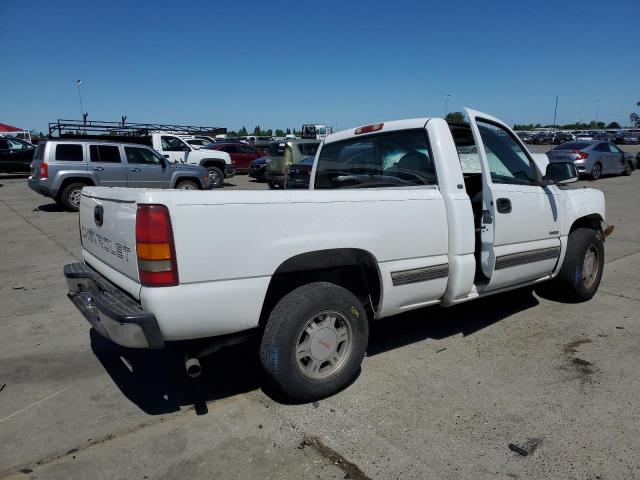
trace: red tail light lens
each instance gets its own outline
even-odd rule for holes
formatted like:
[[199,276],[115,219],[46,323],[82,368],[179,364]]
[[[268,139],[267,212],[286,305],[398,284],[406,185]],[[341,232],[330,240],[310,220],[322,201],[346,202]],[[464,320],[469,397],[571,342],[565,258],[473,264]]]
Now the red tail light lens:
[[383,128],[384,124],[385,123],[378,123],[357,128],[355,131],[355,135],[369,133],[381,130]]
[[142,204],[137,207],[136,222],[136,248],[138,260],[138,266],[140,281],[143,285],[155,287],[166,286],[174,286],[179,284],[173,235],[169,212],[166,206],[153,204]]
[[48,165],[46,162],[42,162],[40,165],[39,170],[39,175],[41,179],[45,179],[48,178]]
[[590,155],[586,153],[581,151],[573,151],[572,153],[578,154],[576,155],[578,156],[577,160],[583,160],[588,158],[589,156]]

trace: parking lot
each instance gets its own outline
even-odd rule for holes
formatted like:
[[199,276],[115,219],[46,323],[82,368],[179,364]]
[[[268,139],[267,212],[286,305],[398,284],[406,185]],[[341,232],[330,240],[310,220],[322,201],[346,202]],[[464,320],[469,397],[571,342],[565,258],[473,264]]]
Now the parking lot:
[[[251,345],[233,347],[205,359],[201,378],[187,379],[180,351],[144,351],[121,349],[97,335],[67,298],[62,265],[80,260],[77,214],[62,211],[54,202],[27,189],[25,177],[0,176],[0,219],[4,244],[0,254],[0,479],[140,478],[432,478],[640,478],[639,334],[640,272],[640,170],[629,177],[615,176],[577,185],[602,189],[607,200],[607,221],[616,228],[606,243],[605,275],[596,297],[585,304],[558,303],[550,286],[512,292],[445,309],[433,307],[382,320],[374,326],[361,374],[351,387],[324,401],[298,405],[285,402],[267,385]],[[267,185],[238,174],[225,185],[224,189],[264,189]],[[547,146],[533,146],[532,151],[547,151]],[[622,148],[637,153],[638,146]]]

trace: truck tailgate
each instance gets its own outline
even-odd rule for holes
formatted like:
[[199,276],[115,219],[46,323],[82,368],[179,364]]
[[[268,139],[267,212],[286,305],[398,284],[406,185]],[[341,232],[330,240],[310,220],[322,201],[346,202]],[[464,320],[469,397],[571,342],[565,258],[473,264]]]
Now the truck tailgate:
[[102,188],[88,187],[83,190],[80,207],[80,230],[83,249],[94,257],[92,261],[99,261],[114,270],[134,281],[139,283],[139,277],[136,252],[136,242],[135,231],[137,204],[134,196],[125,190],[116,188]]

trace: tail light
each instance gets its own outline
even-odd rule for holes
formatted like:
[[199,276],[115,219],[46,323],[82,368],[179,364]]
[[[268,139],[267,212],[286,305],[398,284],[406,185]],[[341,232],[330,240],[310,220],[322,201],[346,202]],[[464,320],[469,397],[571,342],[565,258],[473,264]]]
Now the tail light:
[[586,153],[581,151],[573,151],[572,153],[576,154],[578,156],[576,160],[584,160],[588,158],[589,156],[590,155]]
[[46,162],[42,162],[40,165],[39,170],[39,176],[41,179],[45,179],[48,178],[48,165]]
[[355,130],[356,135],[374,132],[382,129],[384,125],[384,123],[377,123],[379,124],[374,124],[360,127]]
[[174,286],[179,284],[174,243],[170,215],[166,206],[153,204],[138,205],[136,217],[136,248],[140,281],[144,286],[159,287]]

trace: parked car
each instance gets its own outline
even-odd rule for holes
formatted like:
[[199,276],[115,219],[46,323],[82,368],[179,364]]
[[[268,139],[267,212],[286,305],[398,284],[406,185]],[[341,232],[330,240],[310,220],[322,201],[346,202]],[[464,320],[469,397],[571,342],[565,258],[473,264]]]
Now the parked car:
[[616,174],[631,175],[631,168],[625,157],[624,153],[614,144],[610,142],[602,142],[598,141],[588,142],[577,140],[573,142],[568,142],[555,147],[547,153],[550,163],[570,161],[574,163],[580,175],[589,175],[593,180],[597,180],[604,174]]
[[592,141],[594,140],[594,136],[592,133],[584,132],[580,132],[575,135],[575,141],[588,142]]
[[287,167],[284,182],[284,189],[307,189],[309,188],[311,172],[313,167],[315,156],[309,156],[297,163],[295,163]]
[[539,132],[534,135],[532,139],[532,143],[537,144],[543,145],[553,144],[554,136],[554,134],[549,132]]
[[[604,239],[611,229],[604,229],[605,198],[603,192],[593,188],[566,189],[557,185],[578,180],[573,162],[551,163],[540,172],[525,146],[506,125],[490,115],[466,109],[468,123],[449,124],[442,118],[418,118],[363,126],[327,136],[317,154],[309,190],[271,192],[238,190],[216,195],[183,192],[85,188],[79,217],[83,256],[92,261],[64,266],[69,298],[99,334],[125,347],[159,349],[171,342],[198,339],[201,350],[192,349],[184,364],[190,376],[201,372],[199,358],[226,345],[254,339],[263,368],[276,387],[288,397],[307,402],[326,397],[349,385],[357,377],[368,343],[369,322],[430,305],[448,306],[555,279],[557,296],[571,302],[589,301],[598,289],[604,266]],[[463,169],[457,149],[468,147],[475,142],[480,171]],[[108,238],[122,253],[114,256],[96,238]],[[213,238],[218,255],[210,255]]]
[[524,143],[531,144],[533,140],[534,134],[530,132],[524,131],[519,131],[515,133],[518,135],[518,136]]
[[205,167],[171,163],[148,146],[113,141],[54,139],[38,143],[31,168],[31,175],[28,180],[28,186],[33,190],[54,200],[70,211],[79,211],[82,188],[90,186],[160,188],[172,188],[188,190],[211,189],[212,183],[208,171]]
[[6,137],[0,137],[0,173],[29,173],[31,163],[35,150],[35,146],[28,142],[18,139]]
[[618,144],[627,144],[631,145],[640,143],[640,138],[637,134],[629,132],[619,132],[614,138],[614,142]]
[[261,152],[249,146],[239,142],[216,142],[216,143],[205,146],[204,149],[219,150],[228,153],[235,165],[237,172],[249,172],[251,161],[261,157]]
[[574,140],[574,135],[568,132],[555,132],[553,142],[555,144],[560,144]]
[[594,140],[610,142],[613,142],[616,138],[614,134],[607,132],[597,132],[593,137]]
[[266,165],[269,157],[260,157],[250,162],[249,167],[248,176],[256,179],[262,181],[266,180],[265,173],[266,175]]
[[315,155],[322,140],[298,139],[285,142],[282,156],[274,156],[269,158],[266,169],[266,178],[270,189],[280,188],[284,187],[285,174],[286,168],[293,164],[297,163],[309,156]]

